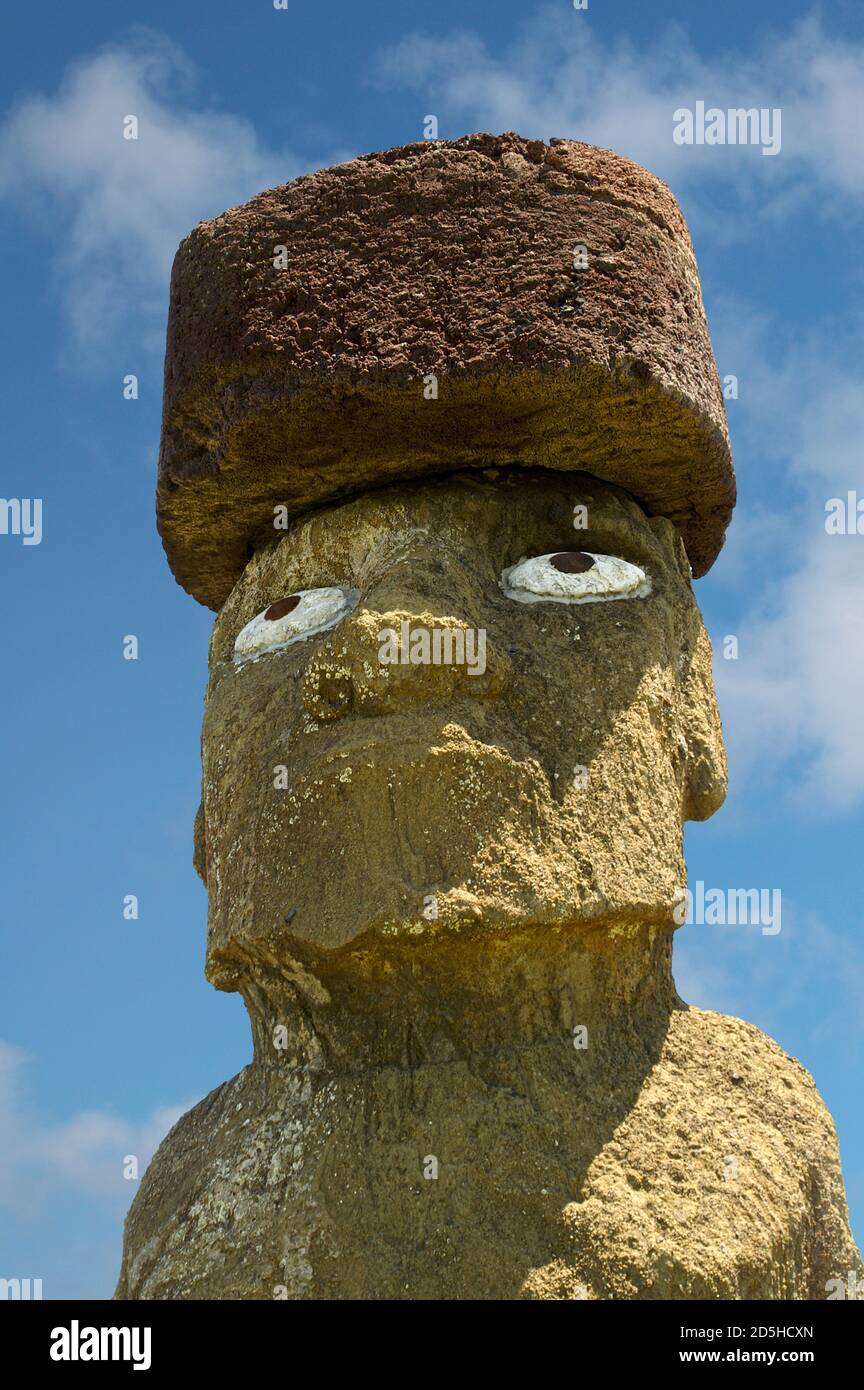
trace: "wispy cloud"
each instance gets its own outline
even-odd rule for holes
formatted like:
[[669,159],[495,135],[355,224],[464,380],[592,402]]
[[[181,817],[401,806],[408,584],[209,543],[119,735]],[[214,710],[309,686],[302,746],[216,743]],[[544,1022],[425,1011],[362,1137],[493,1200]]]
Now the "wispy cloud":
[[[391,45],[381,56],[376,77],[381,86],[415,89],[426,111],[438,115],[442,137],[454,137],[466,129],[513,130],[534,138],[569,137],[610,148],[648,167],[678,189],[705,180],[759,192],[753,211],[763,217],[767,210],[789,212],[790,202],[806,199],[811,212],[819,211],[818,194],[825,189],[841,201],[822,208],[839,217],[846,203],[860,212],[864,191],[864,44],[832,38],[814,14],[780,33],[766,33],[759,45],[701,56],[683,27],[674,24],[641,45],[625,36],[607,42],[598,36],[588,13],[544,5],[531,13],[517,39],[496,55],[471,29],[441,38],[412,34]],[[759,148],[746,146],[677,146],[672,139],[674,111],[700,101],[721,108],[782,108],[782,152],[779,158],[763,158]]]
[[826,502],[856,489],[862,497],[861,442],[864,437],[864,376],[856,365],[864,358],[864,334],[852,315],[848,324],[815,323],[805,331],[787,327],[765,315],[755,318],[742,303],[729,300],[715,318],[715,337],[722,360],[732,362],[741,382],[741,397],[731,408],[744,495],[750,495],[751,473],[758,479],[759,502],[742,507],[732,524],[727,548],[717,566],[716,583],[732,588],[739,611],[734,630],[739,639],[738,661],[717,660],[715,668],[731,762],[732,783],[773,781],[782,773],[789,797],[812,811],[846,808],[864,797],[864,743],[860,736],[860,709],[864,680],[864,536],[826,534]]
[[[160,352],[170,264],[179,241],[199,221],[304,171],[296,156],[268,149],[249,122],[224,112],[195,107],[195,71],[182,50],[160,35],[137,30],[126,44],[112,45],[71,65],[55,94],[28,96],[11,111],[0,128],[0,197],[29,214],[51,253],[50,265],[77,343],[93,352],[106,345],[120,324]],[[138,140],[124,138],[124,117],[138,118]]]
[[165,1134],[192,1103],[161,1107],[139,1124],[99,1109],[81,1111],[58,1123],[46,1122],[32,1107],[27,1098],[27,1070],[31,1059],[21,1048],[0,1041],[0,1203],[19,1215],[29,1209],[37,1213],[62,1190],[72,1191],[113,1204],[129,1202],[138,1184],[123,1177],[123,1164],[127,1154],[137,1157],[140,1176]]
[[739,624],[739,660],[717,662],[718,687],[734,774],[766,782],[781,770],[786,773],[791,799],[806,805],[810,814],[817,808],[847,808],[864,797],[864,742],[861,738],[861,705],[864,688],[864,580],[861,563],[862,537],[821,537],[803,540],[790,521],[786,531],[799,563],[792,575],[754,595]]

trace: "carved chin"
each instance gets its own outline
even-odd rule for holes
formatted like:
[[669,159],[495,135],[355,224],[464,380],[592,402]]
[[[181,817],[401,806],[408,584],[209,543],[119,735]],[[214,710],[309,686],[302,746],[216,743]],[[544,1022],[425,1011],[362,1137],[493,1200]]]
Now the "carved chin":
[[[475,741],[455,730],[439,747],[384,742],[315,762],[272,801],[271,811],[254,819],[255,837],[249,839],[250,820],[237,805],[221,837],[224,850],[211,859],[211,944],[219,945],[273,931],[334,948],[369,931],[420,934],[470,919],[497,927],[537,923],[559,924],[630,920],[670,922],[674,892],[684,879],[680,853],[679,793],[671,778],[656,781],[651,815],[636,822],[619,792],[610,800],[579,777],[555,778],[533,758],[515,759],[501,747]],[[600,828],[623,810],[620,839],[614,844]]]

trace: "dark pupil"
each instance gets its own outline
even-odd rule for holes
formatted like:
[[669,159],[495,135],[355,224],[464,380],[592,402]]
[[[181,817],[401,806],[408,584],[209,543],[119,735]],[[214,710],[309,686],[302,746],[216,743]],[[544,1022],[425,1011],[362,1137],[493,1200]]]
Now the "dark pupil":
[[301,597],[298,593],[276,600],[265,612],[265,620],[274,621],[293,611],[298,606],[301,601]]
[[560,572],[571,574],[583,573],[595,565],[595,561],[592,556],[584,552],[562,552],[550,557],[550,564]]

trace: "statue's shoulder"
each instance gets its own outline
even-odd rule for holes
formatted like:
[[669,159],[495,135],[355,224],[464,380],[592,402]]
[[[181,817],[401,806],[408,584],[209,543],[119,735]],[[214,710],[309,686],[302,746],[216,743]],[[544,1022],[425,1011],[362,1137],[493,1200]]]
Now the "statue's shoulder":
[[654,1065],[647,1071],[635,1102],[590,1163],[577,1200],[564,1211],[580,1277],[597,1298],[804,1299],[826,1297],[826,1281],[860,1265],[850,1236],[835,1131],[830,1115],[808,1071],[762,1031],[737,1018],[684,1006],[674,1011]]

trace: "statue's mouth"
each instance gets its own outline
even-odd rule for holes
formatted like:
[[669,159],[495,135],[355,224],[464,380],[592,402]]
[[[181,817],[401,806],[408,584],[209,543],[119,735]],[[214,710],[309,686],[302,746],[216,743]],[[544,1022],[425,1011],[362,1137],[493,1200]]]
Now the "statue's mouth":
[[430,719],[427,711],[424,716],[387,716],[375,721],[388,735],[370,734],[367,720],[358,721],[331,739],[325,751],[287,763],[289,788],[297,794],[317,783],[342,783],[348,788],[355,777],[368,773],[398,773],[401,778],[412,769],[433,776],[461,761],[474,781],[499,781],[502,775],[536,781],[541,768],[541,758],[524,746],[515,749],[510,739],[505,743],[479,737],[455,720]]

